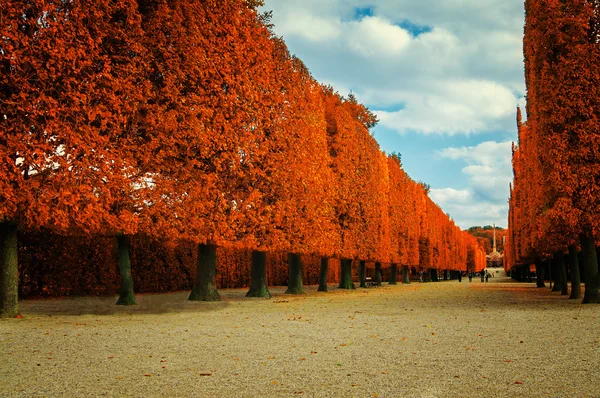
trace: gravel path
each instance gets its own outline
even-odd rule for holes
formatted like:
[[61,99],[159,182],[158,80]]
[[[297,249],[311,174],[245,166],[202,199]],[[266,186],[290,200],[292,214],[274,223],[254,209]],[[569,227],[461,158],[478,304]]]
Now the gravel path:
[[116,307],[116,297],[21,301],[22,319],[0,320],[0,397],[41,396],[91,396],[272,397],[600,397],[600,306],[583,305],[531,284],[518,284],[495,278],[488,283],[457,281],[389,286],[345,292],[331,285],[329,293],[317,293],[315,285],[307,288],[308,294],[299,297],[282,294],[285,288],[271,288],[274,299],[244,299],[245,289],[222,290],[222,303],[187,302],[187,292],[155,295],[138,295],[138,307]]

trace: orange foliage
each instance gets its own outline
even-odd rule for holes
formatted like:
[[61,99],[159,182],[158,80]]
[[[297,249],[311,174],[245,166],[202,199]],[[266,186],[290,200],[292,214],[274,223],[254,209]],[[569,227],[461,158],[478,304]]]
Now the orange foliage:
[[[287,281],[285,252],[302,253],[305,259],[305,281],[316,282],[321,256],[442,269],[465,269],[473,252],[473,267],[479,267],[479,249],[427,195],[427,188],[406,176],[398,157],[385,155],[368,130],[376,124],[376,117],[351,94],[346,98],[316,82],[300,59],[290,55],[283,40],[272,35],[266,17],[257,14],[258,1],[108,0],[71,2],[6,0],[2,11],[0,69],[0,220],[16,220],[21,230],[35,235],[34,242],[40,243],[39,232],[72,236],[72,253],[109,259],[109,248],[90,255],[81,252],[88,241],[121,233],[134,235],[133,261],[134,279],[139,291],[184,288],[191,277],[195,243],[209,243],[219,246],[218,282],[222,287],[247,285],[251,250],[269,251],[269,279],[276,284]],[[165,264],[164,269],[146,268],[134,258],[147,255],[148,262]],[[157,262],[149,243],[165,250],[165,258]],[[140,280],[139,276],[145,268],[157,274]],[[337,277],[336,260],[332,260],[330,275]],[[185,260],[172,262],[183,247]]]
[[522,123],[520,109],[517,118],[519,133],[518,147],[513,148],[514,183],[511,188],[507,250],[507,267],[531,263],[557,253],[565,253],[568,246],[578,244],[580,236],[598,237],[600,218],[597,211],[600,201],[596,182],[600,175],[600,141],[597,134],[600,129],[600,50],[599,44],[600,4],[596,1],[573,0],[569,1],[551,1],[527,0],[524,43],[525,71],[527,90],[527,123]]

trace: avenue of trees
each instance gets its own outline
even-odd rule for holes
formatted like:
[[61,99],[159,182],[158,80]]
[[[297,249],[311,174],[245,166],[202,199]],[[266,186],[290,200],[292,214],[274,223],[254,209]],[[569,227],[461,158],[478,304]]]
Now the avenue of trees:
[[[0,16],[0,294],[0,317],[18,315],[18,250],[17,235],[33,244],[63,237],[72,243],[73,250],[101,263],[112,257],[119,267],[120,304],[135,304],[132,270],[132,246],[136,256],[152,250],[173,253],[164,259],[194,260],[196,268],[185,283],[193,287],[190,300],[218,300],[217,251],[231,257],[242,251],[251,264],[248,296],[268,297],[267,254],[284,253],[289,266],[288,293],[303,293],[303,258],[319,260],[320,290],[327,289],[329,259],[339,259],[341,288],[353,288],[352,267],[356,261],[363,284],[365,262],[373,263],[380,279],[382,264],[389,266],[390,280],[395,284],[397,275],[408,281],[408,267],[432,270],[478,270],[485,267],[485,254],[474,238],[463,231],[429,198],[427,187],[410,179],[402,168],[400,157],[383,153],[369,131],[377,122],[375,116],[353,96],[344,97],[315,81],[303,63],[288,52],[285,43],[271,32],[268,14],[259,14],[257,0],[208,0],[200,2],[155,0],[84,0],[75,2],[50,0],[5,0]],[[192,245],[195,254],[183,256],[172,251],[180,245]],[[116,250],[102,250],[89,242],[103,242]]]
[[544,287],[544,274],[555,282],[554,289],[565,295],[569,294],[567,281],[571,279],[570,299],[581,299],[581,281],[585,282],[584,303],[600,303],[597,252],[600,235],[600,134],[600,2],[596,0],[525,0],[526,16],[524,43],[525,73],[527,92],[527,121],[523,122],[520,109],[517,114],[518,145],[513,147],[513,161],[514,179],[510,195],[509,226],[506,254],[507,266],[520,275],[524,268],[528,274],[530,264],[536,264],[538,286]]

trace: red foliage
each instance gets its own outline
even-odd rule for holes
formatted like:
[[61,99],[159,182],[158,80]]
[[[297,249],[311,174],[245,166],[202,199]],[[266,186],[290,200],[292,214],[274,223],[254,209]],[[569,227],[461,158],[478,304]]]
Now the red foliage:
[[[290,55],[282,39],[273,37],[265,18],[257,13],[258,1],[109,0],[66,2],[5,0],[0,18],[0,159],[0,221],[16,221],[22,233],[21,252],[22,295],[102,294],[116,291],[115,234],[132,234],[132,272],[137,292],[188,289],[195,272],[196,243],[219,245],[218,282],[220,287],[239,287],[248,285],[251,250],[267,251],[270,283],[285,284],[288,278],[286,252],[302,253],[306,283],[317,283],[321,256],[444,269],[463,269],[467,263],[468,242],[452,220],[428,198],[426,187],[408,178],[397,158],[388,158],[368,131],[378,122],[375,116],[352,95],[345,98],[316,82],[300,59]],[[338,277],[339,260],[331,260],[330,281]]]
[[530,263],[556,253],[565,253],[569,245],[578,245],[580,235],[598,238],[599,224],[598,210],[600,203],[597,181],[600,175],[600,142],[598,135],[600,125],[600,49],[598,37],[600,5],[597,1],[578,0],[566,1],[527,0],[524,43],[525,71],[527,90],[527,123],[522,123],[520,109],[517,116],[519,135],[518,146],[513,149],[514,184],[511,188],[507,250],[507,266]]

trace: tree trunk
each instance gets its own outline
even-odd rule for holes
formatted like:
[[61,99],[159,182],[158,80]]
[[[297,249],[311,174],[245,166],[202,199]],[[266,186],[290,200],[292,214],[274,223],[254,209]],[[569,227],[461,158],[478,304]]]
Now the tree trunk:
[[15,223],[9,222],[1,222],[0,225],[0,318],[12,318],[19,315],[18,300],[18,257],[17,234],[17,227]]
[[544,270],[544,266],[541,260],[536,261],[536,286],[539,288],[543,288],[545,287],[544,278],[544,274],[545,274]]
[[594,244],[593,238],[583,235],[581,237],[581,243],[584,260],[585,283],[584,296],[582,303],[600,303],[599,288],[599,278],[597,258],[596,250]]
[[382,276],[381,263],[377,262],[375,264],[375,282],[376,286],[382,286]]
[[341,289],[356,289],[352,279],[352,260],[348,259],[341,259],[341,273],[339,287]]
[[361,260],[359,262],[359,269],[358,273],[359,279],[359,287],[364,288],[366,288],[366,278],[365,265],[365,261]]
[[216,253],[217,249],[216,245],[199,244],[197,248],[198,254],[196,265],[196,277],[194,286],[188,300],[197,301],[220,301],[221,299],[216,286],[216,274],[217,258]]
[[302,260],[300,254],[293,253],[289,253],[288,258],[289,276],[288,287],[285,293],[288,294],[306,294],[303,288],[302,269]]
[[555,253],[553,257],[551,267],[552,265],[552,273],[554,277],[554,283],[553,287],[551,291],[553,292],[557,292],[561,291],[561,273],[560,264],[559,258],[563,256],[561,254]]
[[565,260],[566,255],[559,255],[558,261],[558,265],[560,276],[560,287],[561,295],[567,295],[569,294],[568,290],[568,286],[567,271]]
[[251,297],[270,298],[272,297],[268,289],[267,278],[266,256],[266,252],[258,251],[252,251],[251,285],[246,297]]
[[431,273],[431,279],[433,282],[437,282],[439,281],[437,269],[435,268],[431,268],[430,275]]
[[579,268],[578,255],[576,247],[572,244],[569,248],[569,263],[571,278],[571,293],[568,299],[581,299],[581,288]]
[[321,260],[320,272],[319,283],[318,291],[321,292],[327,292],[328,290],[327,280],[328,276],[328,267],[329,259],[326,257],[322,257]]
[[405,284],[410,284],[409,269],[410,268],[406,265],[402,266],[402,283]]
[[398,284],[397,283],[397,264],[393,263],[392,263],[390,267],[390,275],[389,284],[394,285]]
[[130,247],[129,237],[123,233],[117,236],[119,263],[119,270],[121,279],[120,290],[120,295],[116,305],[135,305],[137,304],[134,291],[133,282],[131,274]]

